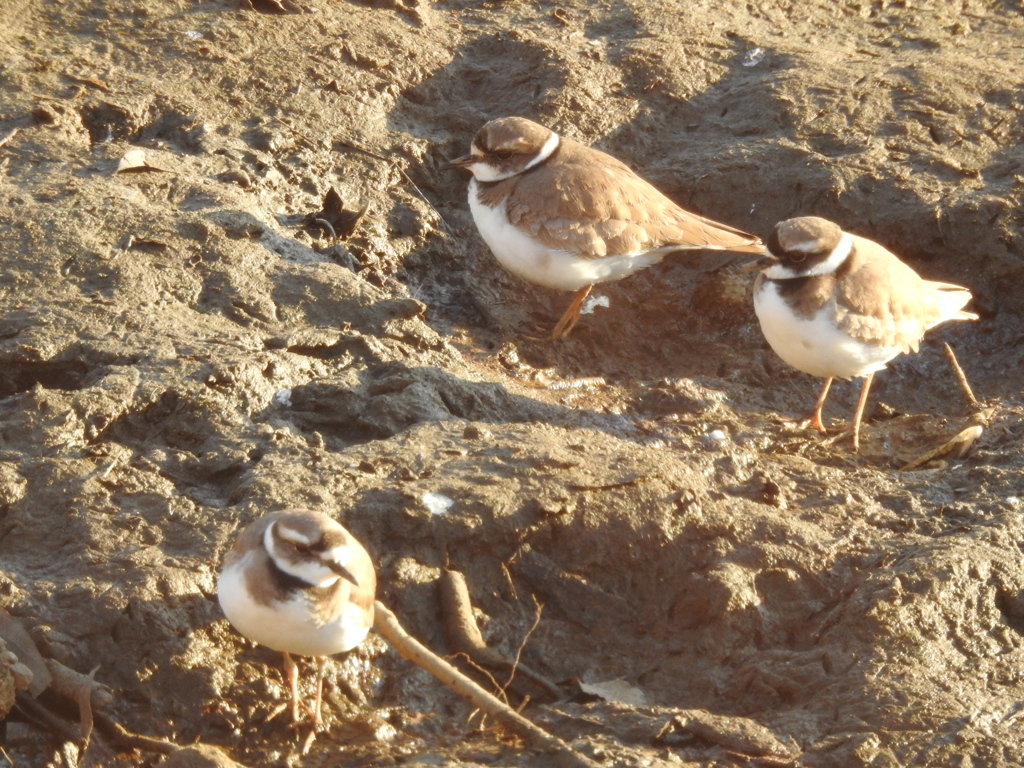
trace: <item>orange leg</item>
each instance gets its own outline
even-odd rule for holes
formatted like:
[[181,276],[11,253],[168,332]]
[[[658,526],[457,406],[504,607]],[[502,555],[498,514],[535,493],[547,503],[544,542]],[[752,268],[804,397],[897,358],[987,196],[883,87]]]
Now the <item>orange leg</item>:
[[292,719],[293,723],[299,721],[299,712],[300,702],[298,688],[298,668],[288,652],[282,652],[286,680],[290,689],[291,698],[290,702]]
[[307,754],[318,732],[322,726],[322,719],[321,714],[322,704],[323,684],[325,669],[326,657],[321,656],[316,658],[317,664],[317,684],[315,702],[312,710],[307,708],[310,718],[309,722],[311,726],[310,730],[303,741],[301,748],[301,754]]
[[288,652],[283,652],[284,666],[287,680],[291,693],[290,705],[292,716],[292,728],[302,727],[304,723],[300,718],[300,707],[305,710],[308,716],[305,722],[309,723],[311,727],[302,744],[301,753],[306,754],[309,750],[315,738],[323,723],[321,714],[326,657],[316,657],[317,665],[317,684],[315,701],[312,709],[300,701],[298,689],[298,668]]
[[873,376],[873,372],[866,375],[865,377],[854,418],[853,425],[853,448],[854,452],[859,452],[859,434],[861,422]]
[[569,306],[553,330],[550,339],[552,341],[567,337],[579,320],[580,311],[584,302],[591,290],[593,286],[586,286],[578,290]]
[[317,665],[317,684],[315,700],[313,710],[311,714],[314,731],[318,729],[322,724],[321,711],[323,688],[326,660],[325,656],[316,657]]
[[828,377],[825,381],[820,393],[814,410],[811,416],[806,419],[804,423],[822,433],[826,433],[828,431],[822,420],[822,412],[825,401],[831,385],[833,381],[833,377]]

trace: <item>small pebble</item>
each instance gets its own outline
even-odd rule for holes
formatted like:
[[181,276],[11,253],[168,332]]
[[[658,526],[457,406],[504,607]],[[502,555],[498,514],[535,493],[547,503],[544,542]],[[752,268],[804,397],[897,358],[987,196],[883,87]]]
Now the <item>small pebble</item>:
[[243,188],[249,188],[252,184],[252,180],[247,173],[241,170],[233,170],[220,174],[219,179],[226,183],[234,183]]
[[755,66],[763,60],[766,54],[765,50],[759,47],[756,47],[746,52],[742,61],[742,65],[746,67],[751,67]]
[[474,424],[471,424],[466,426],[463,432],[463,437],[470,440],[487,439],[493,436],[489,430],[480,427]]

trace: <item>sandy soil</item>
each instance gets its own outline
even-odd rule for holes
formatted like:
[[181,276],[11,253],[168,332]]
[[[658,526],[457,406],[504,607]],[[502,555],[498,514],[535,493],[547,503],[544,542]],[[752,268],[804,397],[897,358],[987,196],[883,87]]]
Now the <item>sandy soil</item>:
[[[239,528],[269,510],[304,505],[338,515],[379,562],[381,597],[428,646],[446,652],[436,585],[442,566],[465,572],[486,639],[514,655],[544,607],[521,658],[564,686],[566,701],[547,701],[534,690],[524,712],[605,765],[837,766],[1020,765],[1024,758],[1019,719],[1024,698],[1024,398],[1024,148],[1024,23],[1019,2],[747,2],[311,0],[254,3],[4,0],[0,52],[0,604],[27,625],[43,654],[100,679],[116,694],[107,714],[135,731],[185,744],[202,739],[249,766],[552,765],[492,726],[375,637],[338,665],[330,683],[330,730],[300,759],[295,734],[266,716],[283,694],[277,655],[243,641],[222,619],[213,590],[219,559]],[[713,255],[674,259],[599,291],[610,300],[559,345],[532,340],[558,317],[569,297],[529,286],[501,271],[472,227],[462,174],[440,172],[488,118],[520,113],[620,156],[684,206],[763,236],[780,218],[816,213],[888,245],[928,277],[971,286],[980,322],[939,329],[879,380],[860,456],[794,426],[814,400],[819,382],[785,367],[764,343],[749,304],[749,279]],[[101,732],[82,754],[29,724],[9,721],[4,748],[16,766],[150,766],[159,755],[115,749]],[[342,246],[306,222],[332,185],[365,218]],[[970,456],[907,473],[898,468],[976,421],[986,425]],[[775,753],[671,724],[680,712],[698,709],[723,717],[717,734],[753,728],[783,747]],[[967,408],[940,344],[953,344],[986,410]],[[611,702],[581,695],[576,681],[628,683]],[[827,415],[848,417],[857,387],[838,386]],[[116,173],[121,157],[138,148],[155,170]],[[431,514],[426,493],[454,500],[446,515]],[[355,685],[369,700],[359,707],[341,692]]]

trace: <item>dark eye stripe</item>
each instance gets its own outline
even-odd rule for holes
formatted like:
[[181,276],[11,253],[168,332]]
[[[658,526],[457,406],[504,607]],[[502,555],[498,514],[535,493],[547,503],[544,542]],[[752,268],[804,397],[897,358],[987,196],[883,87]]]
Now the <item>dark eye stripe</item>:
[[821,258],[829,255],[832,251],[832,247],[824,246],[818,250],[813,251],[801,250],[789,250],[784,249],[779,241],[777,229],[773,229],[766,243],[766,247],[769,253],[781,259],[794,263],[801,263],[809,259]]
[[287,538],[287,543],[291,545],[298,553],[306,555],[325,551],[328,547],[326,543],[322,540],[316,542],[312,544],[308,544],[288,539]]
[[776,226],[771,232],[766,242],[766,248],[773,256],[781,257],[784,252],[779,241],[778,232],[778,227]]

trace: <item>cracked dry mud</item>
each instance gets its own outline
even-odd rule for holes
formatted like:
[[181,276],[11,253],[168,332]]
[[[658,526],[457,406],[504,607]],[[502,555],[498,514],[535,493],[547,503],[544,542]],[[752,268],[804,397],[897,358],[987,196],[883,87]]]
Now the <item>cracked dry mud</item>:
[[[751,734],[778,747],[762,759],[800,766],[1012,766],[1024,763],[1024,565],[1021,561],[1024,417],[1024,207],[1024,23],[1019,2],[747,2],[315,0],[243,10],[235,2],[3,0],[0,52],[0,603],[30,627],[42,652],[111,686],[117,698],[106,712],[135,731],[185,744],[201,739],[249,766],[548,765],[553,761],[469,717],[469,708],[374,637],[336,669],[369,698],[360,708],[330,685],[329,729],[300,760],[295,733],[264,717],[283,694],[277,654],[242,641],[221,616],[213,593],[218,560],[239,528],[268,510],[303,505],[338,515],[378,561],[382,596],[416,637],[445,652],[436,583],[443,565],[465,573],[486,640],[512,656],[544,604],[521,658],[553,680],[624,681],[647,702],[531,702],[523,712],[607,766],[748,765]],[[763,236],[778,219],[815,213],[888,245],[927,277],[971,286],[981,321],[935,329],[918,354],[897,359],[878,382],[860,456],[792,425],[812,405],[819,382],[786,368],[764,344],[749,304],[749,279],[714,255],[678,257],[599,291],[610,299],[559,345],[531,340],[558,317],[569,297],[524,284],[499,269],[472,227],[462,176],[439,172],[488,118],[521,113],[621,157],[684,206]],[[950,341],[991,416],[969,457],[908,473],[897,468],[957,433],[972,418],[941,350]],[[16,766],[71,765],[75,757],[40,730],[10,721],[5,748]],[[333,185],[350,211],[369,204],[356,233],[338,248],[306,220]],[[156,765],[159,755],[114,751],[99,734],[79,765]],[[827,416],[848,418],[857,388],[839,386]],[[122,156],[136,148],[156,170],[114,173]],[[431,514],[426,493],[454,500],[446,515]]]

